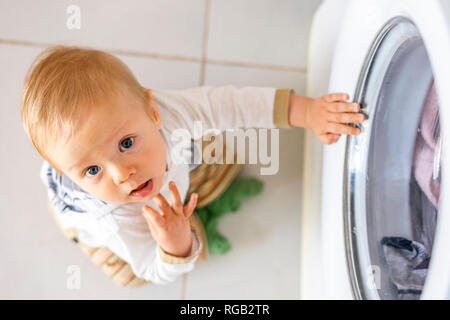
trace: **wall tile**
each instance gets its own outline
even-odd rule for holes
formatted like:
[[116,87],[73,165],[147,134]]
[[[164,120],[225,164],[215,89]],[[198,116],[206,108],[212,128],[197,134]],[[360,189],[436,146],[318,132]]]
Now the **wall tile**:
[[[118,0],[114,1],[100,0],[93,1],[85,0],[71,1],[67,0],[57,1],[49,0],[31,1],[23,0],[11,1],[1,0],[0,5],[0,38],[49,43],[67,43],[94,46],[106,49],[124,49],[132,51],[139,51],[154,52],[171,55],[183,55],[200,59],[205,9],[205,0],[178,1],[174,0],[155,0],[151,1],[129,0]],[[66,23],[71,14],[66,13],[68,6],[74,4],[79,5],[81,16],[81,29],[68,30]]]
[[220,60],[231,60],[255,63],[261,63],[297,67],[306,67],[306,61],[309,29],[313,15],[321,0],[309,0],[305,1],[293,0],[285,0],[281,1],[273,0],[230,0],[226,1],[212,0],[211,5],[210,31],[208,41],[208,58]]

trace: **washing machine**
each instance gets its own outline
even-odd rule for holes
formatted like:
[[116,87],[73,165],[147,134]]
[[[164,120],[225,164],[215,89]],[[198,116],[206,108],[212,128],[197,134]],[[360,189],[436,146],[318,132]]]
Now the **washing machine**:
[[302,299],[450,299],[450,179],[449,175],[450,129],[450,0],[325,0],[317,10],[311,28],[308,59],[307,95],[317,97],[330,92],[347,92],[351,100],[360,103],[362,113],[366,114],[366,121],[360,125],[361,133],[357,136],[343,136],[333,145],[323,145],[309,132],[305,134],[300,286]]

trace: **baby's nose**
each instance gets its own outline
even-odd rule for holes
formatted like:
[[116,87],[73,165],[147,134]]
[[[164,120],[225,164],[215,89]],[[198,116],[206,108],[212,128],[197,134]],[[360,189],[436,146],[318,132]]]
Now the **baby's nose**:
[[119,185],[124,183],[129,180],[130,177],[136,173],[136,169],[132,166],[121,165],[119,164],[120,165],[115,165],[113,171],[113,178],[116,184]]

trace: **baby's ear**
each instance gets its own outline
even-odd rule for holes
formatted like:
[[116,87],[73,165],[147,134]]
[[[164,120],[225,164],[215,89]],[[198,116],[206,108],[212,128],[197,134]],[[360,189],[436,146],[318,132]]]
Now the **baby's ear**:
[[146,91],[148,96],[148,108],[150,108],[154,123],[159,130],[161,127],[161,119],[159,115],[156,103],[155,104],[152,97],[152,93],[151,89],[147,89]]

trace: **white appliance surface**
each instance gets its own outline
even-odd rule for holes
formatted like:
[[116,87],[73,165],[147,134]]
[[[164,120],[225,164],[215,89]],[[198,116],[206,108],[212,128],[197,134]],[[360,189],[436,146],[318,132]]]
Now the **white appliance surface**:
[[[328,92],[348,92],[352,100],[364,61],[375,37],[389,19],[399,16],[407,17],[416,24],[423,39],[432,66],[440,104],[441,128],[450,128],[450,33],[450,0],[444,0],[364,0],[349,0],[345,6],[345,11],[337,23],[336,29],[340,31],[333,54]],[[322,172],[305,166],[305,173],[309,172],[309,182],[320,177],[316,175],[321,173],[321,183],[316,184],[308,191],[305,210],[304,231],[302,261],[302,298],[349,299],[353,298],[346,261],[344,237],[343,198],[344,165],[346,137],[342,136],[337,143],[322,149],[317,147],[317,142],[308,141],[305,156],[310,159],[305,161],[306,166],[322,161]],[[446,168],[450,168],[450,162],[447,155],[449,148],[447,131],[443,130],[444,147],[442,153],[442,179],[439,212],[432,256],[424,289],[421,299],[450,299],[450,227],[449,202],[449,177]],[[321,35],[320,31],[315,33],[314,24],[321,25],[320,19],[325,19],[327,15],[321,13],[334,6],[336,1],[329,0],[323,3],[314,22],[310,41],[314,48],[310,50],[310,71],[308,94],[317,93],[324,94],[323,87],[327,80],[327,70],[317,67],[321,62],[325,64],[329,63],[329,58],[318,56],[316,61],[312,51],[320,48],[313,38]],[[320,192],[321,197],[311,197],[311,192]],[[315,256],[311,251],[310,246],[314,247]],[[314,75],[314,72],[321,72],[321,76]]]

